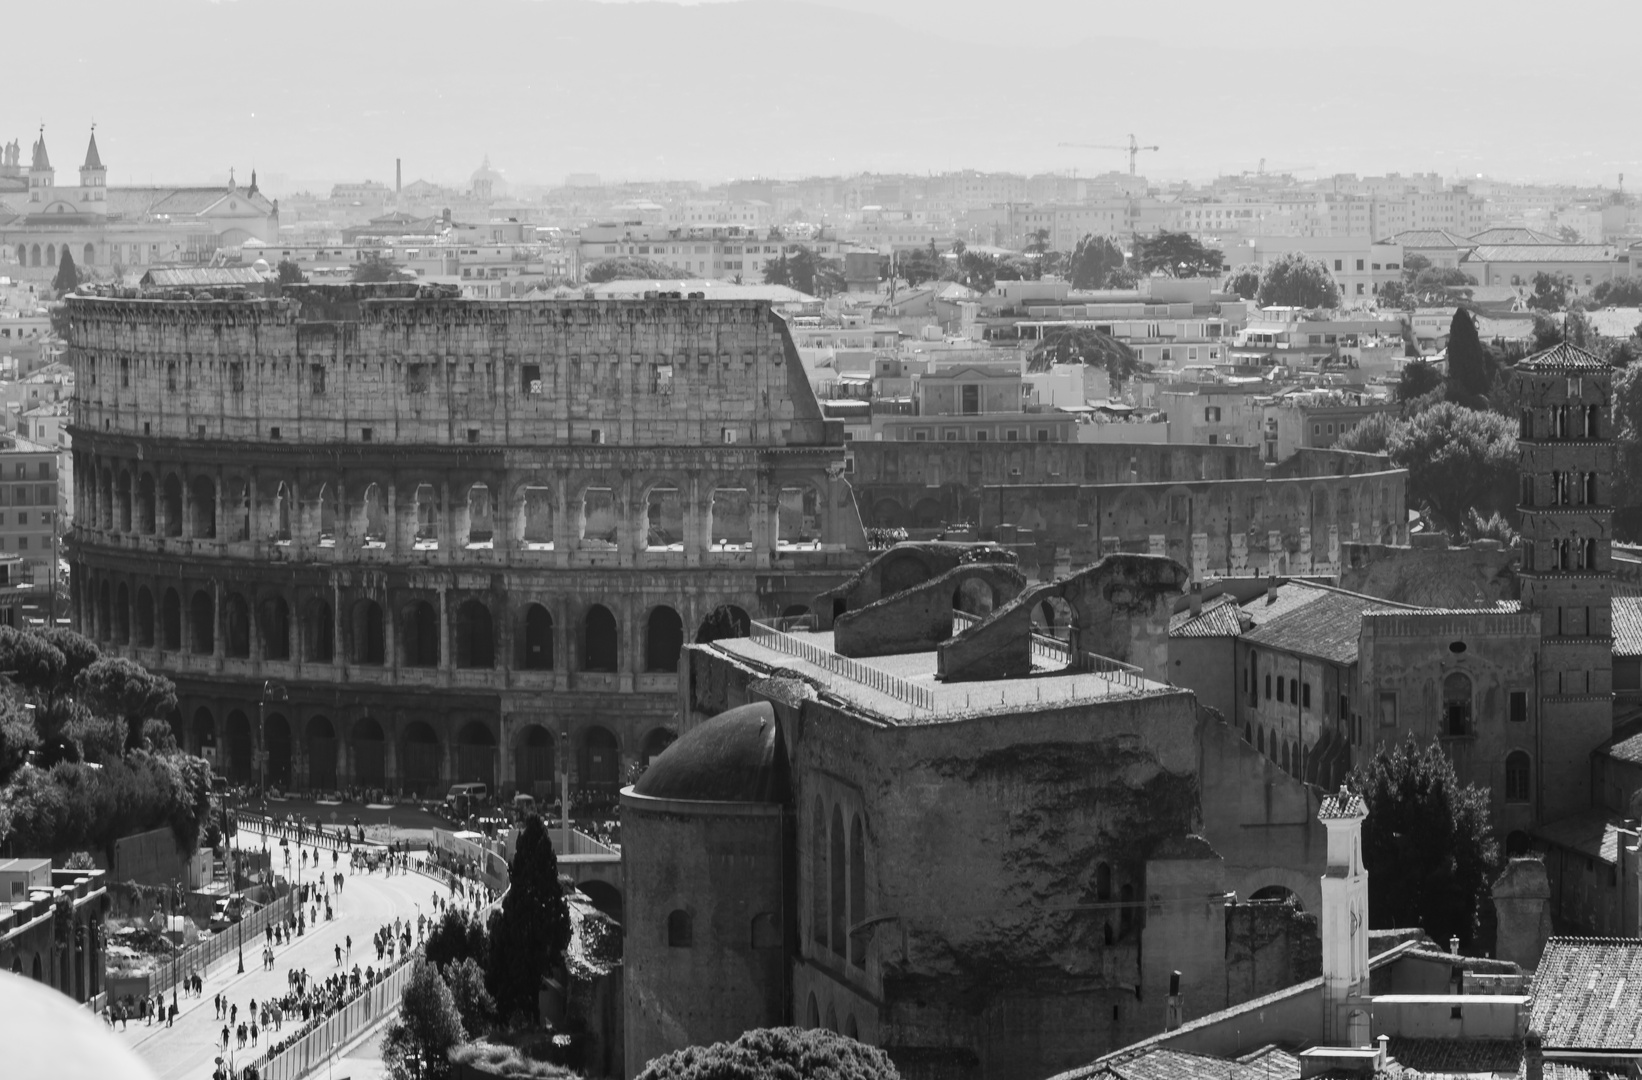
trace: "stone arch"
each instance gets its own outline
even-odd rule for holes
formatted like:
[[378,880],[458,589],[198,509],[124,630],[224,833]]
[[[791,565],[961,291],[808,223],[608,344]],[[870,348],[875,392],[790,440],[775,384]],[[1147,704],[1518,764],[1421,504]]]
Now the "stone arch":
[[493,668],[495,664],[495,646],[493,622],[489,608],[479,599],[468,599],[459,605],[456,612],[455,631],[455,657],[457,668]]
[[682,550],[684,543],[685,519],[683,498],[677,483],[668,479],[650,485],[644,492],[645,534],[645,545],[648,550]]
[[666,928],[667,945],[671,948],[688,948],[693,946],[693,920],[689,912],[683,909],[675,909],[668,914]]
[[871,514],[871,527],[891,529],[906,527],[907,515],[902,505],[896,500],[888,498],[879,498],[872,503]]
[[476,720],[470,720],[459,729],[456,739],[456,782],[471,782],[484,783],[492,793],[496,790],[497,777],[496,773],[497,747],[495,734],[486,723]]
[[676,673],[684,638],[683,622],[675,609],[666,605],[658,605],[650,611],[646,621],[645,672]]
[[356,600],[349,612],[349,662],[362,665],[380,666],[386,663],[385,634],[385,617],[381,604],[369,597]]
[[82,251],[82,265],[90,266],[95,264],[95,249],[93,244],[88,242],[84,244]]
[[215,480],[210,476],[202,474],[193,477],[189,483],[188,490],[189,499],[187,513],[190,537],[197,539],[216,539],[217,491]]
[[818,543],[820,539],[819,523],[824,500],[815,485],[805,484],[780,488],[778,493],[777,514],[777,545],[788,545]]
[[289,485],[282,481],[277,485],[273,499],[271,539],[276,543],[289,543],[292,539],[292,515],[293,493]]
[[[827,829],[825,807],[821,798],[816,796],[811,814],[810,833],[811,864],[810,870],[811,916],[811,935],[816,944],[825,948],[828,937],[827,864]],[[812,1012],[814,1011],[812,995]]]
[[557,774],[556,741],[553,733],[541,724],[532,723],[525,726],[519,735],[519,741],[514,753],[515,783],[518,791],[534,795],[551,797]]
[[934,498],[926,497],[917,501],[912,510],[911,517],[913,527],[924,529],[941,527],[947,521],[947,509],[944,503]]
[[128,585],[122,581],[117,588],[114,601],[112,638],[116,644],[125,645],[129,644],[131,639],[131,616],[130,593]]
[[282,661],[290,659],[290,608],[284,596],[274,595],[263,598],[258,607],[259,629],[262,645],[262,654],[265,659]]
[[230,591],[224,599],[224,652],[227,657],[244,659],[251,657],[251,628],[249,607],[242,594]]
[[183,490],[181,481],[175,473],[168,473],[165,478],[162,487],[162,508],[164,535],[168,537],[179,538],[183,536],[184,517],[183,510]]
[[615,500],[615,490],[601,483],[582,490],[580,501],[580,524],[578,545],[585,550],[613,550],[617,549],[620,532],[620,523]]
[[156,531],[156,516],[157,504],[155,479],[152,473],[143,472],[137,480],[137,513],[136,530],[143,535],[154,535]]
[[538,603],[530,603],[526,607],[522,617],[522,632],[519,638],[519,667],[525,670],[550,671],[554,666],[554,629],[552,616],[548,608]]
[[977,575],[964,579],[954,591],[953,600],[954,609],[970,614],[984,617],[992,612],[996,604],[996,595],[990,584],[982,577]]
[[884,556],[878,568],[880,587],[879,592],[882,597],[889,597],[930,580],[935,576],[934,570],[915,549],[903,547]]
[[424,483],[416,486],[413,490],[410,509],[414,516],[413,547],[422,550],[438,549],[440,540],[438,495],[432,485]]
[[[853,814],[851,818],[849,845],[849,912],[847,921],[848,927],[854,927],[866,920],[866,863],[864,826],[860,814]],[[865,963],[866,936],[851,934],[849,938],[849,958],[852,965],[861,966]]]
[[207,748],[215,748],[217,744],[215,721],[210,709],[202,706],[194,710],[191,732],[191,750],[204,756]]
[[400,756],[400,781],[405,790],[421,795],[428,794],[438,782],[440,749],[438,737],[432,725],[422,720],[413,720],[406,724],[401,741]]
[[117,475],[115,483],[115,527],[120,531],[128,534],[133,531],[133,479],[129,470],[122,468]]
[[182,650],[182,620],[180,595],[176,588],[167,588],[162,600],[161,620],[161,633],[162,647],[168,650]]
[[828,1030],[838,1034],[839,1026],[835,1005],[830,1002],[827,1004],[825,1026]]
[[706,616],[698,629],[695,640],[699,644],[709,643],[720,639],[749,636],[751,620],[747,612],[739,606],[732,604],[725,604],[715,608]]
[[1305,911],[1304,906],[1298,894],[1286,886],[1278,884],[1273,884],[1259,887],[1248,896],[1250,901],[1282,903],[1292,904],[1297,910]]
[[42,250],[40,245],[37,243],[31,247],[31,257],[29,265],[36,267],[42,266]]
[[756,501],[749,488],[723,486],[712,489],[708,501],[708,542],[712,549],[737,550],[751,546],[754,533],[754,521],[757,511]]
[[583,732],[582,743],[581,781],[583,785],[602,791],[613,792],[620,779],[620,753],[619,742],[614,734],[603,726],[591,725]]
[[476,482],[468,489],[466,503],[467,524],[465,545],[470,548],[494,546],[494,530],[492,500],[489,486],[482,482]]
[[614,672],[618,670],[619,660],[619,633],[617,621],[609,609],[600,604],[594,604],[588,610],[584,619],[584,637],[583,670],[590,672]]
[[841,958],[846,953],[847,920],[847,846],[844,822],[841,808],[835,804],[832,809],[829,832],[828,864],[829,870],[829,935],[832,951]]
[[366,716],[354,721],[349,734],[354,760],[354,775],[357,782],[366,787],[380,788],[386,785],[386,741],[381,724],[372,717]]
[[308,719],[304,732],[304,745],[308,766],[308,787],[327,791],[338,788],[336,729],[331,720],[323,714],[315,714]]
[[367,485],[361,498],[356,532],[362,539],[363,546],[367,548],[385,548],[387,539],[387,511],[382,486],[374,482]]
[[821,1028],[821,1016],[816,995],[813,991],[808,996],[807,1021],[807,1027],[813,1030]]
[[289,790],[293,780],[293,743],[291,725],[285,715],[279,712],[266,713],[263,723],[265,748],[267,754],[266,775],[269,784],[282,790]]
[[433,668],[438,667],[440,662],[440,632],[437,611],[431,603],[425,600],[413,599],[402,606],[400,622],[403,664],[408,667]]
[[136,623],[135,644],[141,647],[153,647],[155,643],[155,609],[152,590],[145,585],[138,588],[136,598]]
[[552,549],[554,542],[554,524],[555,502],[553,489],[545,486],[527,485],[520,488],[516,500],[515,523],[515,537],[526,549],[543,550]]
[[656,728],[648,732],[641,743],[640,754],[640,763],[646,766],[677,739],[676,733],[666,728]]
[[216,643],[215,604],[212,594],[204,589],[198,589],[191,596],[189,606],[189,647],[191,652],[198,654],[210,654],[214,652]]
[[315,514],[317,529],[316,541],[320,547],[335,547],[341,522],[340,498],[337,485],[327,481],[321,485],[315,505]]
[[847,1016],[844,1025],[842,1033],[847,1038],[859,1041],[859,1034],[857,1024],[852,1011]]
[[55,244],[48,243],[45,248],[45,266],[50,267],[58,265],[57,250]]
[[111,638],[112,615],[112,587],[107,579],[103,577],[97,588],[95,608],[95,624],[93,637],[98,640],[107,641]]
[[589,902],[598,910],[614,919],[619,925],[622,921],[623,909],[623,899],[620,889],[613,884],[595,879],[591,879],[576,886],[587,897]]
[[252,760],[253,740],[250,720],[243,711],[237,709],[229,712],[225,720],[226,750],[226,772],[231,779],[241,783],[249,782],[252,778]]

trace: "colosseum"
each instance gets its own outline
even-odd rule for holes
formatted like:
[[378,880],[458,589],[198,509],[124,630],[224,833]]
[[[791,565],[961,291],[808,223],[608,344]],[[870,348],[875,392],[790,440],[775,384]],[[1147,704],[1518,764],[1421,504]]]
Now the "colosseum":
[[628,767],[660,751],[677,731],[676,667],[682,644],[734,632],[752,616],[794,614],[865,562],[866,540],[844,469],[842,426],[823,420],[784,322],[766,304],[665,298],[641,301],[464,301],[425,286],[290,286],[280,296],[124,293],[70,299],[71,351],[78,387],[72,420],[77,490],[70,559],[77,625],[108,649],[170,676],[179,687],[178,736],[233,779],[298,789],[381,788],[428,795],[463,780],[542,794],[566,765],[575,788],[614,796]]

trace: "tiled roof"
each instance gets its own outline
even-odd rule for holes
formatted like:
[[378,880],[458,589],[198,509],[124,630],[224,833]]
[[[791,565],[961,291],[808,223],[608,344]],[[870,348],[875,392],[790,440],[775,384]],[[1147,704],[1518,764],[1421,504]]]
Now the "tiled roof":
[[1613,645],[1613,655],[1628,657],[1642,656],[1642,597],[1616,596],[1611,599],[1611,614]]
[[1367,816],[1366,803],[1362,796],[1352,792],[1343,786],[1340,790],[1324,797],[1319,806],[1318,814],[1320,818],[1345,818]]
[[1469,240],[1478,245],[1526,245],[1559,244],[1564,243],[1560,238],[1523,227],[1494,227],[1472,235]]
[[1592,262],[1609,263],[1617,261],[1617,249],[1603,245],[1565,244],[1498,244],[1476,246],[1468,257],[1469,262],[1565,263],[1572,262]]
[[1534,979],[1529,1029],[1539,1034],[1545,1050],[1572,1049],[1642,1053],[1642,941],[1628,939],[1552,937],[1547,944]]
[[1204,603],[1201,611],[1194,616],[1189,609],[1173,614],[1170,623],[1169,636],[1179,638],[1201,638],[1234,637],[1244,629],[1241,609],[1233,597],[1223,594]]
[[1526,358],[1516,365],[1518,369],[1531,371],[1548,372],[1606,371],[1611,369],[1606,361],[1578,347],[1563,342]]
[[161,287],[201,287],[210,286],[263,284],[265,280],[261,274],[248,267],[156,267],[146,272],[141,280],[144,284]]
[[1362,615],[1369,611],[1407,611],[1408,607],[1362,595],[1300,582],[1289,582],[1279,587],[1276,600],[1269,603],[1263,595],[1244,604],[1243,613],[1256,624],[1242,636],[1252,643],[1345,665],[1357,661]]
[[1091,1072],[1084,1074],[1091,1080],[1267,1080],[1299,1080],[1301,1071],[1299,1059],[1284,1049],[1268,1047],[1236,1061],[1166,1048],[1148,1048],[1128,1057],[1118,1056],[1100,1063]]
[[1523,1058],[1523,1043],[1513,1040],[1494,1040],[1439,1038],[1394,1038],[1388,1044],[1389,1066],[1382,1075],[1393,1080],[1490,1080],[1496,1077],[1517,1077]]
[[1609,758],[1633,764],[1642,764],[1642,723],[1638,723],[1642,718],[1634,708],[1629,710],[1615,708],[1614,736],[1600,747],[1598,752]]
[[1581,853],[1610,865],[1617,865],[1620,821],[1617,817],[1613,820],[1602,810],[1594,809],[1580,812],[1534,828],[1533,835],[1551,844]]
[[1440,229],[1429,230],[1406,230],[1389,237],[1390,242],[1400,243],[1404,248],[1456,248],[1469,249],[1478,246],[1471,241]]

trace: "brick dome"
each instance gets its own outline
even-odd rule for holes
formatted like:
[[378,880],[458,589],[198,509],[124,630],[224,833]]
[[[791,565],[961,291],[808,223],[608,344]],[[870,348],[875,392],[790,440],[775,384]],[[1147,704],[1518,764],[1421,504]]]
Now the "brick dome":
[[653,760],[632,791],[636,795],[658,799],[725,802],[781,802],[786,794],[786,764],[780,749],[779,726],[770,703],[760,702],[731,709],[715,716],[686,733]]

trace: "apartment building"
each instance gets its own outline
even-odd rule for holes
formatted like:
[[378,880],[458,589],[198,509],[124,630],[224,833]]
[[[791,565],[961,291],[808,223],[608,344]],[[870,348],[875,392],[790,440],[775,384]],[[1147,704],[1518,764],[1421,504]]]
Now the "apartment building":
[[49,581],[54,556],[61,496],[59,489],[58,448],[19,435],[0,435],[0,551],[15,552],[24,562],[27,573],[37,582]]

